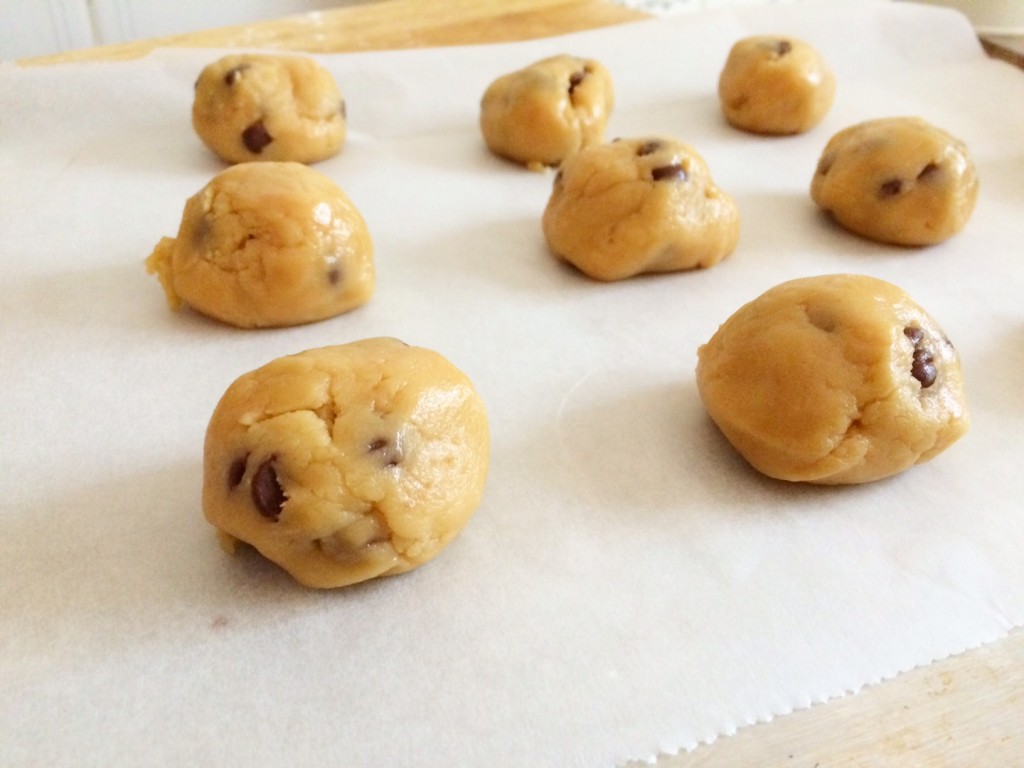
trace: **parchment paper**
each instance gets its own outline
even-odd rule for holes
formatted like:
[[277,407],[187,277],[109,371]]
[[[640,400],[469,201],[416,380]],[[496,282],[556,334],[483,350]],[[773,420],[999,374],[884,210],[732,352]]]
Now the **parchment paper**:
[[[160,237],[175,234],[184,200],[223,167],[200,145],[189,124],[193,80],[217,51],[162,51],[136,62],[0,70],[0,522],[0,762],[6,765],[259,765],[596,767],[688,748],[997,638],[1024,621],[1024,477],[1019,469],[1024,406],[1024,270],[1019,262],[1024,232],[1024,74],[984,56],[965,18],[947,10],[861,2],[699,14],[520,44],[318,57],[337,77],[349,105],[350,139],[341,156],[316,166],[343,187],[367,218],[376,245],[379,289],[364,309],[308,327],[260,332],[232,330],[188,311],[173,314],[142,262]],[[202,438],[212,407],[233,378],[280,355],[381,334],[439,350],[474,379],[490,410],[494,454],[484,502],[461,537],[435,561],[413,573],[338,591],[308,591],[252,552],[231,558],[220,551],[200,509]],[[937,318],[962,354],[974,424],[968,435],[940,458],[888,481],[861,487],[821,488],[772,482],[747,468],[708,421],[694,390],[695,351],[738,306],[786,278],[842,271],[869,273],[901,285]],[[554,174],[532,173],[488,155],[477,130],[478,100],[491,79],[547,55],[563,51],[598,58],[612,71],[619,96],[608,137],[669,134],[695,145],[742,211],[742,236],[734,256],[708,271],[598,284],[559,264],[546,252],[539,221]],[[911,251],[871,244],[830,225],[809,200],[808,187],[819,153],[832,133],[864,118],[920,114],[968,142],[983,182],[977,210],[964,232],[937,247]],[[797,35],[819,47],[838,73],[838,100],[823,124],[803,137],[761,139],[727,128],[717,110],[716,78],[732,41],[762,30]]]

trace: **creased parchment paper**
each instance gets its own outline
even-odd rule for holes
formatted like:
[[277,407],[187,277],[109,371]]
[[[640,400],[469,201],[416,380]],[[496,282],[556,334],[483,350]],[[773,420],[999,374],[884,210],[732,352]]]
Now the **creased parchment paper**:
[[[1024,621],[1024,476],[1021,470],[1024,362],[1024,75],[983,55],[966,20],[946,10],[859,2],[848,5],[707,13],[511,45],[319,57],[339,81],[349,105],[350,139],[342,155],[316,167],[338,182],[364,213],[376,244],[379,289],[365,308],[312,326],[261,332],[232,330],[187,311],[173,314],[142,262],[160,237],[175,234],[184,201],[222,167],[191,133],[192,81],[216,51],[165,51],[134,62],[0,70],[0,483],[0,762],[6,765],[256,765],[600,767],[677,751],[999,637]],[[473,379],[490,409],[494,455],[484,503],[461,537],[435,561],[413,573],[334,592],[309,591],[251,552],[232,558],[220,551],[200,509],[202,435],[216,401],[233,378],[279,355],[380,334],[440,350]],[[900,285],[937,318],[962,354],[974,424],[963,441],[929,464],[869,487],[821,488],[769,482],[739,460],[704,414],[693,384],[697,349],[739,305],[786,278],[843,271],[868,273]],[[529,172],[488,155],[477,130],[478,100],[491,79],[544,56],[563,51],[598,58],[613,72],[619,96],[608,137],[669,134],[695,145],[742,211],[742,239],[734,256],[711,270],[599,285],[558,264],[545,250],[539,222],[554,174]],[[866,118],[918,114],[966,140],[983,180],[978,208],[964,232],[936,248],[909,250],[873,245],[837,229],[815,210],[807,191],[819,153],[833,132]],[[812,41],[834,66],[840,88],[826,122],[802,137],[752,137],[724,126],[715,95],[718,72],[734,39],[765,30]]]

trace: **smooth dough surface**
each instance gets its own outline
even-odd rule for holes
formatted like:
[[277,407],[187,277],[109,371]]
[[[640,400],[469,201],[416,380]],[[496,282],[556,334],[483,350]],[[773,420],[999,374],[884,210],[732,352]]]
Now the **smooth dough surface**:
[[312,59],[290,55],[232,54],[205,66],[196,82],[192,113],[193,127],[204,144],[225,161],[231,163],[260,160],[312,163],[334,156],[342,149],[346,135],[346,108],[336,82],[329,72]]
[[375,282],[372,240],[363,218],[351,200],[327,177],[299,163],[243,163],[226,168],[186,202],[176,238],[162,238],[146,262],[148,272],[158,274],[172,309],[184,302],[205,315],[239,327],[274,327],[308,323],[343,313],[365,303],[373,293]]
[[979,184],[974,164],[964,143],[944,130],[916,117],[895,117],[868,121],[844,129],[831,138],[823,151],[811,184],[811,199],[846,229],[873,241],[908,246],[922,246],[938,243],[961,231],[971,216],[978,196]]
[[715,185],[705,161],[692,147],[669,137],[618,140],[586,149],[567,159],[558,171],[542,220],[543,231],[552,253],[597,280],[614,281],[642,273],[665,272],[713,266],[734,251],[739,235],[739,212],[733,199]]
[[697,386],[707,411],[729,441],[756,469],[774,478],[823,484],[864,483],[890,476],[937,456],[965,433],[969,424],[958,354],[936,322],[900,288],[879,279],[857,275],[830,275],[793,280],[776,286],[735,312],[698,352]]
[[761,35],[745,38],[736,42],[731,49],[719,78],[719,96],[724,116],[733,126],[752,133],[775,135],[797,134],[811,129],[823,119],[833,104],[836,87],[835,76],[819,52],[808,43],[790,36],[771,36]]
[[563,54],[541,60],[523,69],[501,76],[486,89],[481,102],[480,125],[487,146],[496,154],[531,167],[556,166],[567,157],[583,148],[602,142],[607,121],[614,104],[614,89],[610,73],[600,62]]
[[203,510],[208,521],[219,530],[222,541],[230,551],[237,540],[248,543],[307,587],[331,588],[408,571],[432,559],[459,534],[481,501],[489,462],[489,432],[484,405],[468,377],[440,354],[388,338],[376,338],[284,356],[238,378],[225,392],[209,421],[204,448]]

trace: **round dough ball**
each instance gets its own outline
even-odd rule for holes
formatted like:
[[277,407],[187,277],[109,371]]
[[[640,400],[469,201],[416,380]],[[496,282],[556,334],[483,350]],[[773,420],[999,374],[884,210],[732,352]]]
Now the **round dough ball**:
[[965,433],[969,425],[958,354],[936,322],[900,288],[876,278],[857,275],[829,275],[793,280],[774,287],[733,314],[698,352],[697,383],[700,396],[712,419],[740,454],[761,473],[783,480],[830,484],[865,483],[890,476],[935,457]]
[[923,246],[940,242],[959,232],[967,223],[975,207],[979,184],[974,165],[964,142],[919,118],[897,117],[867,121],[847,128],[834,135],[824,149],[811,184],[811,199],[846,229],[873,241],[908,246]]
[[481,102],[480,125],[486,143],[492,152],[535,169],[558,165],[567,157],[583,148],[603,142],[605,127],[614,102],[614,90],[610,73],[597,61],[566,55],[557,55],[537,62],[525,68],[498,78],[487,88]]
[[666,272],[713,266],[734,251],[739,235],[739,213],[734,200],[715,185],[704,159],[690,146],[669,138],[624,139],[585,149],[565,161],[558,172],[542,220],[543,232],[553,253],[595,279],[609,281],[627,278],[641,273]]
[[342,149],[346,134],[346,109],[337,85],[330,73],[313,60],[305,57],[244,54],[231,54],[203,68],[196,83],[192,114],[193,127],[205,145],[226,162],[232,163],[259,160],[313,163],[336,155]]
[[836,82],[833,73],[819,52],[806,42],[787,36],[752,36],[736,42],[730,51],[720,76],[718,89],[723,113],[730,124],[745,131],[759,134],[782,135],[802,133],[816,126],[826,115],[834,100]]
[[232,382],[218,404],[207,428],[204,451],[203,510],[229,552],[238,540],[251,545],[306,586],[322,588],[338,587],[411,570],[433,558],[458,535],[481,501],[489,460],[489,433],[484,405],[468,378],[440,354],[386,337],[305,351],[274,360]]
[[373,293],[375,278],[372,242],[364,220],[350,199],[327,177],[299,163],[243,163],[225,169],[186,202],[177,238],[162,238],[146,262],[148,272],[158,274],[172,309],[184,302],[203,314],[240,327],[274,327],[307,323],[340,314],[365,303]]

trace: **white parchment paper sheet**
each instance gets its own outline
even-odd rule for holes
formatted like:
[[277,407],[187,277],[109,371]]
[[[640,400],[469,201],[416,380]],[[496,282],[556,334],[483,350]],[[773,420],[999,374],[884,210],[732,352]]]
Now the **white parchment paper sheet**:
[[[222,167],[198,142],[189,124],[193,80],[214,51],[166,51],[137,62],[0,70],[0,688],[0,763],[15,765],[607,766],[697,744],[1001,636],[1024,621],[1024,476],[1020,473],[1024,367],[1024,215],[1024,74],[985,58],[964,18],[944,10],[860,2],[849,5],[708,13],[520,44],[319,57],[338,79],[349,105],[350,139],[342,155],[317,167],[340,184],[363,211],[375,239],[380,282],[372,303],[348,315],[302,328],[243,333],[168,307],[142,261],[161,236],[175,234],[183,202]],[[494,456],[484,503],[459,540],[430,565],[407,575],[334,592],[307,591],[251,552],[231,559],[220,551],[200,512],[201,440],[213,405],[234,377],[284,353],[376,335],[392,335],[442,352],[472,377],[490,407]],[[966,438],[934,462],[864,488],[816,488],[771,482],[747,468],[709,423],[695,394],[695,350],[736,307],[786,278],[842,271],[869,273],[899,284],[937,317],[962,353],[975,425]],[[613,71],[619,96],[608,137],[671,134],[696,146],[743,213],[742,239],[734,256],[712,270],[599,285],[556,263],[546,251],[539,225],[553,173],[531,173],[488,155],[476,129],[479,97],[491,79],[539,58],[562,51],[599,58]],[[866,118],[919,114],[966,140],[983,179],[977,211],[964,232],[938,247],[907,251],[868,243],[833,227],[811,204],[807,190],[820,150],[835,131]],[[837,102],[822,126],[801,137],[769,139],[745,135],[723,125],[714,89],[731,42],[764,30],[811,40],[833,64],[839,83]]]

